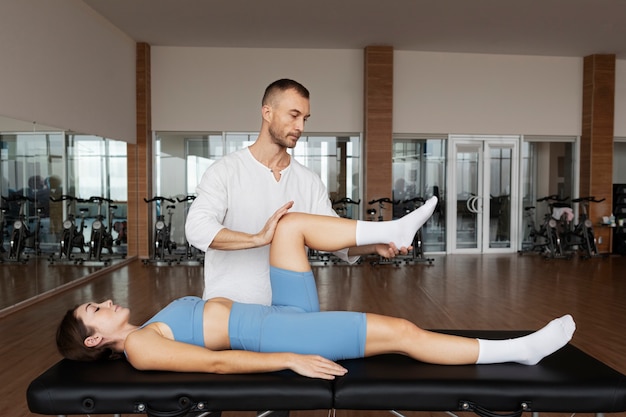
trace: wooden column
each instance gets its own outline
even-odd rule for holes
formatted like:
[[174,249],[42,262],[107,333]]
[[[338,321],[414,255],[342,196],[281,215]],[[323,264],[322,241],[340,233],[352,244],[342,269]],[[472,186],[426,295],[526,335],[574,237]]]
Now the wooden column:
[[136,49],[136,143],[127,146],[128,161],[128,256],[138,256],[142,258],[149,258],[150,239],[152,210],[143,200],[144,197],[150,197],[152,193],[152,165],[153,159],[151,117],[151,70],[150,45],[145,43],[138,43]]
[[[589,204],[589,218],[597,225],[603,216],[610,216],[612,209],[613,144],[614,128],[615,72],[616,56],[611,54],[603,55],[599,54],[584,57],[583,90],[582,128],[580,147],[580,196],[594,196],[598,199],[606,198],[603,203]],[[609,244],[611,230],[607,228],[595,228],[594,232],[603,239],[598,248],[602,252],[610,251]]]
[[[393,80],[393,48],[389,46],[370,46],[365,48],[364,89],[364,176],[364,191],[365,201],[361,206],[365,211],[369,206],[366,202],[381,198],[392,198],[392,158]],[[392,207],[388,206],[384,213],[385,220],[390,220],[392,216]]]

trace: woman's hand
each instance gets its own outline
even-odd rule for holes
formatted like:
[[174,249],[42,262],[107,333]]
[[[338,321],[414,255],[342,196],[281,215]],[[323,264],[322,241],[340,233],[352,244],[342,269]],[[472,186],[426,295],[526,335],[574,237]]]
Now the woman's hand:
[[292,358],[290,359],[289,368],[300,375],[312,378],[317,378],[331,380],[338,376],[342,376],[346,374],[347,370],[339,364],[320,356],[316,355],[309,355],[293,354]]
[[290,201],[278,209],[268,220],[264,226],[262,230],[255,235],[256,241],[255,247],[263,246],[271,243],[278,223],[282,216],[286,214],[293,205],[293,201]]

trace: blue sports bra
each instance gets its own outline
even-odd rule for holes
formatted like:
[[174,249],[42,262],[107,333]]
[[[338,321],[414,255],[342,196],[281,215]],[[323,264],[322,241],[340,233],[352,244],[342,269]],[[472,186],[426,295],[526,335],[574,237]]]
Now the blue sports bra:
[[169,326],[173,334],[176,341],[192,344],[204,347],[203,316],[205,300],[194,296],[186,296],[173,301],[140,327],[156,322],[162,322]]

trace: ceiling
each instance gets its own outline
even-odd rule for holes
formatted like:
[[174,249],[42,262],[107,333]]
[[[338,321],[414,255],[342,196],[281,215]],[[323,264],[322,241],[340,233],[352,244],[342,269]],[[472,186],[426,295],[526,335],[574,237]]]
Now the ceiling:
[[264,0],[82,0],[88,5],[136,41],[156,46],[172,46],[323,49],[361,49],[370,45],[390,45],[396,50],[581,57],[593,54],[613,53],[620,59],[626,59],[626,0],[343,0]]

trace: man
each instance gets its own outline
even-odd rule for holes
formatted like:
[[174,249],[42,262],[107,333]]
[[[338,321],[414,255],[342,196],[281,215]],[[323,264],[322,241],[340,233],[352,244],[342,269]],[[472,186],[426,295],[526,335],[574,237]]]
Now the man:
[[[188,242],[206,252],[204,269],[205,283],[203,298],[226,297],[239,302],[271,305],[271,290],[269,278],[269,244],[273,235],[268,219],[284,204],[293,201],[292,211],[336,216],[329,199],[326,189],[318,175],[302,165],[290,156],[288,149],[294,148],[310,115],[309,91],[298,82],[282,78],[268,86],[263,97],[261,110],[262,124],[258,138],[250,147],[231,153],[213,164],[205,172],[197,188],[197,196],[190,208],[186,222],[186,234]],[[336,253],[344,260],[355,262],[357,256],[368,253],[376,253],[386,257],[393,257],[400,252],[393,244],[372,246]]]

